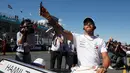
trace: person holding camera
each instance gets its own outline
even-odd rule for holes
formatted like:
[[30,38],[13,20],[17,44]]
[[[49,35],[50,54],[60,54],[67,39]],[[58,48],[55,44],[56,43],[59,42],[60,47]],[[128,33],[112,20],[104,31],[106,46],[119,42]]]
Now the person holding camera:
[[20,25],[20,30],[17,34],[17,39],[16,43],[18,47],[17,47],[16,51],[16,55],[15,59],[18,61],[19,61],[30,64],[31,62],[31,58],[30,49],[34,47],[35,43],[35,39],[34,30],[32,26],[31,20],[30,19],[26,19],[22,21]]

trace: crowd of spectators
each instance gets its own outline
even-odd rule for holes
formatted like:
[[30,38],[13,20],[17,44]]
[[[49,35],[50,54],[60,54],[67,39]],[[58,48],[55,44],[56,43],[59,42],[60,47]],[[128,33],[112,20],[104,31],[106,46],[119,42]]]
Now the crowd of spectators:
[[111,65],[113,68],[117,68],[122,67],[125,65],[126,65],[126,56],[127,58],[126,52],[129,51],[130,51],[130,45],[125,43],[125,44],[119,41],[115,40],[112,38],[111,38],[107,41],[106,46],[108,50],[108,53],[111,60]]

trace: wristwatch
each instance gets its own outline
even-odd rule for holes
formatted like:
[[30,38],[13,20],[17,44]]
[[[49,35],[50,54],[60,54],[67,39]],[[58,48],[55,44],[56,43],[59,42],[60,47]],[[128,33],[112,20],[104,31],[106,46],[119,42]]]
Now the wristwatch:
[[107,72],[107,68],[105,68],[105,67],[101,65],[102,66],[97,67],[99,68],[103,68],[104,71]]

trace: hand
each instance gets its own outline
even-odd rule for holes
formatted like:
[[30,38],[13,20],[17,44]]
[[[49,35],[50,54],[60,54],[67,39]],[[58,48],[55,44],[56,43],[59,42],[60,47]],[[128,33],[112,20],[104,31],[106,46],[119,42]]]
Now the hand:
[[22,27],[20,31],[25,37],[27,34],[27,29],[23,28]]
[[113,38],[111,36],[109,40],[112,41],[113,41]]
[[[40,16],[41,16],[47,19],[50,24],[54,29],[57,33],[61,33],[63,29],[63,27],[62,26],[58,24],[59,23],[55,21],[52,17],[47,10],[47,9],[42,6],[42,1],[40,4]],[[60,30],[60,31],[59,32],[59,30]]]
[[51,18],[51,16],[47,10],[48,9],[46,9],[42,6],[42,2],[40,5],[40,16],[42,16],[47,19],[50,20]]
[[59,37],[58,36],[58,40],[61,42],[59,43],[63,43],[63,39]]
[[107,72],[106,68],[98,68],[96,73],[106,73]]

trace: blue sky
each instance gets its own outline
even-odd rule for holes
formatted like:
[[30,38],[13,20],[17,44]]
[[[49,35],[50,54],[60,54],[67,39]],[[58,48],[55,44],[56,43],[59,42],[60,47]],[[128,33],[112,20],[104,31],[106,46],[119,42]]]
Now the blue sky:
[[[111,37],[115,38],[114,39],[122,42],[125,43],[125,42],[130,44],[130,6],[130,0],[0,0],[0,12],[3,12],[11,15],[15,15],[15,14],[22,18],[22,17],[34,19],[32,20],[40,20],[45,18],[40,17],[39,14],[39,5],[41,1],[43,2],[43,6],[50,12],[50,14],[62,19],[61,23],[62,23],[65,29],[75,32],[79,33],[83,33],[83,21],[86,17],[90,17],[94,20],[97,27],[96,31],[95,29],[95,34],[99,34],[101,38],[102,38],[106,41],[107,40]],[[13,8],[12,10],[8,8],[8,4],[10,4]],[[20,12],[22,9],[23,13]],[[30,14],[31,12],[31,16]]]

